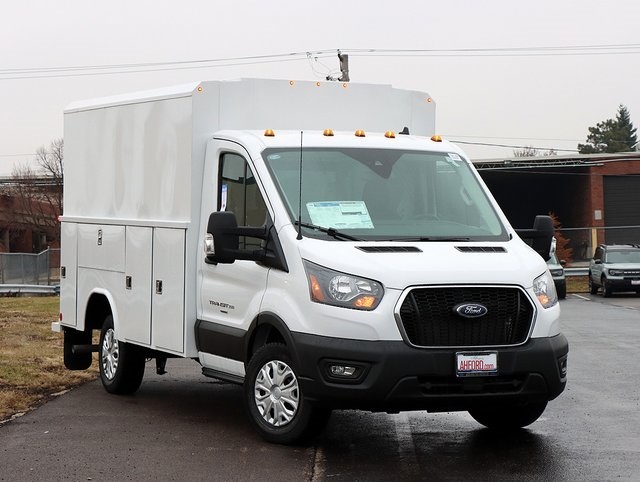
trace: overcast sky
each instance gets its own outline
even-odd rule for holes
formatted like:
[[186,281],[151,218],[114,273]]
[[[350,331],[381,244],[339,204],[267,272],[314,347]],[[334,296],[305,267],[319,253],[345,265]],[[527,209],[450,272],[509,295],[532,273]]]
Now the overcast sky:
[[[619,103],[628,106],[634,126],[640,124],[640,1],[540,0],[526,2],[513,0],[385,1],[250,1],[76,0],[2,0],[0,14],[0,175],[9,175],[12,165],[33,159],[36,150],[63,135],[63,108],[72,101],[195,81],[246,77],[321,80],[338,66],[337,56],[316,53],[342,49],[349,52],[351,82],[380,83],[429,92],[437,104],[436,130],[448,139],[473,143],[576,150],[577,143],[586,141],[589,126],[616,115]],[[474,159],[513,156],[513,148],[459,144]],[[255,61],[196,62],[208,60],[233,59],[268,56]],[[159,64],[152,71],[142,72],[149,63]],[[95,66],[113,66],[99,71],[88,68]],[[296,56],[274,57],[290,53],[303,53]],[[314,53],[308,61],[303,52]]]

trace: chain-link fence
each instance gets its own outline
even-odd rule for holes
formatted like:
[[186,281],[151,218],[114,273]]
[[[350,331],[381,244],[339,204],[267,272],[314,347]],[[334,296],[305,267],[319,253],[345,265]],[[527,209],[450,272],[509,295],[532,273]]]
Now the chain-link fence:
[[0,253],[0,284],[25,285],[59,285],[60,249],[48,249],[38,254],[18,253]]
[[[565,247],[571,250],[569,258],[573,264],[582,264],[587,263],[592,257],[598,244],[640,244],[640,226],[636,225],[631,226],[586,227],[584,228],[563,228],[559,229],[560,234],[566,241]],[[558,257],[562,258],[565,253],[558,252]]]

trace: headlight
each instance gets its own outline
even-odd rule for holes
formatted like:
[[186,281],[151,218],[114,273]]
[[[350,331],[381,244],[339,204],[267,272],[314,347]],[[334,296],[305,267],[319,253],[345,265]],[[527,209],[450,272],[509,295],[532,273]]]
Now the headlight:
[[624,273],[624,271],[615,269],[609,269],[608,271],[609,275],[614,276],[622,276]]
[[382,299],[384,291],[381,284],[375,281],[331,270],[310,262],[303,260],[309,284],[311,300],[315,302],[336,306],[364,310],[374,310]]
[[553,306],[558,302],[557,295],[554,283],[549,272],[548,271],[533,280],[533,290],[538,300],[544,308],[549,308]]

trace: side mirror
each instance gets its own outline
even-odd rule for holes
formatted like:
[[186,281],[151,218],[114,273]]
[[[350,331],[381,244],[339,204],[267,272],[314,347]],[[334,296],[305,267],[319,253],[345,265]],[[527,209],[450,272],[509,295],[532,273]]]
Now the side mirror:
[[238,226],[236,217],[233,212],[212,212],[209,218],[205,242],[206,262],[210,264],[231,264],[238,260],[246,260],[262,262],[266,261],[267,255],[265,249],[250,250],[244,249],[239,249],[239,243],[240,237],[251,237],[260,239],[266,241],[269,237],[267,228],[265,226],[261,227]]
[[552,247],[554,238],[554,230],[553,221],[550,216],[542,215],[537,215],[534,221],[533,229],[522,229],[516,230],[517,234],[526,242],[547,262],[551,256]]
[[205,249],[208,262],[215,263],[230,264],[235,261],[239,245],[239,237],[237,233],[237,221],[234,212],[214,212],[209,217],[207,229],[207,236],[205,240]]

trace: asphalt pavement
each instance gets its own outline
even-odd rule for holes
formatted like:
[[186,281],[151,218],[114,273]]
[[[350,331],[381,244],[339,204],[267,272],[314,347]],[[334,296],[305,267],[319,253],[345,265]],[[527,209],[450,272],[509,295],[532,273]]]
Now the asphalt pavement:
[[621,295],[608,299],[590,295],[570,295],[562,303],[563,330],[570,342],[568,387],[562,395],[550,403],[542,417],[527,429],[508,435],[496,434],[479,426],[467,413],[444,413],[411,412],[392,415],[353,411],[336,411],[326,431],[310,446],[289,447],[267,444],[255,434],[243,409],[241,387],[202,377],[197,364],[189,360],[169,360],[167,375],[157,376],[150,363],[141,389],[132,396],[107,395],[99,381],[87,383],[0,427],[0,480],[222,480],[333,481],[446,480],[516,480],[565,481],[640,480],[640,377],[637,370],[637,349],[640,338],[640,296]]

